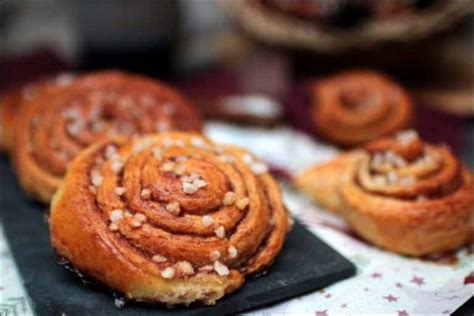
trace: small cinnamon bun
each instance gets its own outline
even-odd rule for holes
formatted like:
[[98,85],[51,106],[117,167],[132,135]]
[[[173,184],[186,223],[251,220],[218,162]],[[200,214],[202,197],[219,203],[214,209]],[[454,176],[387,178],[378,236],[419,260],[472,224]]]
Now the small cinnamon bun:
[[393,81],[381,74],[370,71],[352,71],[339,74],[329,78],[318,81],[313,86],[313,104],[312,117],[313,123],[319,133],[330,141],[343,146],[355,146],[371,141],[379,137],[389,135],[399,130],[406,128],[411,124],[413,112],[413,106],[411,98],[406,91]]
[[8,153],[11,151],[15,144],[14,137],[14,131],[20,127],[15,124],[16,117],[21,116],[26,103],[30,102],[41,94],[52,88],[69,85],[73,81],[74,75],[69,73],[62,73],[52,77],[31,83],[21,88],[9,90],[0,95],[0,111],[1,115],[0,134],[0,148],[3,152]]
[[[296,181],[297,186],[309,194],[319,203],[337,211],[360,236],[380,247],[406,255],[418,256],[454,250],[466,243],[472,238],[472,222],[474,218],[474,183],[472,174],[446,147],[425,143],[412,131],[405,131],[392,138],[383,138],[369,144],[363,149],[348,152],[323,165],[312,167],[300,174]],[[321,192],[315,191],[322,188]]]
[[55,85],[47,85],[47,88],[38,87],[34,97],[22,104],[22,113],[15,120],[15,145],[13,149],[13,163],[21,185],[27,192],[40,201],[48,203],[59,185],[72,159],[84,148],[93,143],[115,135],[133,135],[171,130],[181,130],[200,131],[201,121],[194,107],[176,91],[156,81],[144,77],[113,71],[105,71],[77,76],[65,84]]

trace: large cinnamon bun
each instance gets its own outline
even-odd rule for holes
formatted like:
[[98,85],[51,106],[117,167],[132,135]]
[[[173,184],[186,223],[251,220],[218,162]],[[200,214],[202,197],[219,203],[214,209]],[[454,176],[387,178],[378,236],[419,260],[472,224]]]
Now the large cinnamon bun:
[[[447,147],[425,143],[412,131],[398,133],[396,137],[380,139],[359,150],[349,152],[328,163],[310,168],[299,175],[296,183],[303,191],[307,192],[318,202],[339,212],[353,229],[365,239],[383,248],[403,254],[418,256],[453,250],[463,245],[472,238],[474,213],[474,185],[472,173],[456,159]],[[326,187],[324,194],[315,191],[322,187]]]
[[370,71],[349,71],[315,82],[312,87],[313,103],[312,120],[318,132],[330,141],[343,146],[355,146],[371,141],[379,137],[389,135],[410,125],[412,118],[413,106],[411,98],[406,91],[393,81],[381,74]]
[[140,76],[111,71],[107,71],[77,76],[66,84],[56,85],[47,85],[47,88],[38,87],[34,97],[22,104],[22,113],[15,120],[15,145],[13,149],[13,162],[22,187],[34,197],[44,202],[49,202],[65,173],[69,164],[78,152],[92,143],[114,135],[131,135],[169,130],[186,130],[199,131],[201,126],[198,115],[190,103],[174,90],[158,82]]
[[217,145],[196,133],[170,132],[130,139],[118,138],[93,145],[81,153],[72,163],[61,186],[52,200],[50,221],[52,246],[82,273],[124,294],[131,300],[165,303],[169,305],[188,304],[198,301],[211,304],[226,294],[235,291],[244,283],[244,277],[268,268],[281,249],[289,226],[288,215],[282,201],[278,185],[267,171],[267,167],[246,151],[235,147]]

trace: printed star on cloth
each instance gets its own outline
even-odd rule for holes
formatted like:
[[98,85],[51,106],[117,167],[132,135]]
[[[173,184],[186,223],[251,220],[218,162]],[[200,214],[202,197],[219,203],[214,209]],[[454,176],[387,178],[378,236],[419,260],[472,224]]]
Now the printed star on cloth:
[[380,279],[382,278],[382,274],[380,273],[375,272],[371,274],[370,277],[374,279]]
[[409,316],[409,313],[404,310],[402,311],[396,311],[398,312],[398,316]]
[[416,276],[413,276],[413,277],[410,282],[419,285],[417,286],[421,286],[425,284],[424,279],[424,278]]
[[327,310],[323,310],[321,311],[317,311],[315,312],[315,316],[328,316]]
[[398,302],[398,297],[396,297],[391,294],[387,295],[389,296],[383,296],[383,298],[387,300],[389,302]]
[[474,272],[472,272],[467,276],[466,276],[464,280],[464,284],[474,284]]

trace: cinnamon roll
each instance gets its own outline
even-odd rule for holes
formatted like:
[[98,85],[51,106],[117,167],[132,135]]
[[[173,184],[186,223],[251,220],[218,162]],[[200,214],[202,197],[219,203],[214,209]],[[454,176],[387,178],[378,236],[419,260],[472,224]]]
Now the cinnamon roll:
[[12,90],[4,93],[0,97],[1,124],[0,127],[0,149],[4,152],[9,152],[13,145],[14,141],[13,133],[14,119],[19,109],[21,101],[21,93],[17,90]]
[[131,135],[170,130],[184,130],[199,131],[201,127],[199,116],[190,103],[174,90],[158,82],[140,76],[111,71],[107,71],[77,76],[67,84],[50,86],[46,89],[40,89],[30,101],[24,102],[22,112],[15,121],[15,146],[13,150],[13,163],[22,187],[34,197],[44,202],[49,202],[65,173],[68,165],[78,152],[92,143],[116,135]]
[[281,249],[289,226],[288,214],[283,204],[278,185],[268,172],[266,165],[244,150],[234,147],[217,145],[197,134],[178,132],[169,132],[129,139],[121,138],[100,142],[83,151],[72,163],[61,186],[52,200],[50,222],[52,246],[82,273],[122,293],[131,300],[172,305],[199,302],[214,304],[219,298],[241,287],[246,276],[260,272],[269,267]]
[[[392,138],[383,138],[367,145],[364,149],[351,151],[326,164],[312,167],[298,175],[296,183],[303,191],[307,192],[318,202],[339,212],[356,232],[365,239],[385,249],[407,255],[419,256],[453,250],[468,242],[472,237],[472,222],[474,218],[474,185],[472,173],[455,158],[447,147],[423,142],[414,131],[405,131]],[[315,191],[328,186],[321,192]]]
[[411,98],[406,91],[393,81],[381,74],[369,71],[352,71],[339,74],[329,78],[318,81],[312,87],[313,104],[312,111],[312,120],[318,132],[330,141],[343,146],[353,146],[362,144],[382,136],[389,135],[410,125],[413,113],[413,106]]
[[22,88],[8,90],[0,96],[1,124],[0,125],[0,149],[6,153],[10,152],[14,145],[14,131],[17,127],[15,124],[16,117],[21,115],[24,104],[32,100],[42,93],[48,91],[48,89],[60,86],[65,86],[71,83],[75,75],[68,73],[62,73],[57,76],[45,79],[41,81],[34,82],[27,85]]

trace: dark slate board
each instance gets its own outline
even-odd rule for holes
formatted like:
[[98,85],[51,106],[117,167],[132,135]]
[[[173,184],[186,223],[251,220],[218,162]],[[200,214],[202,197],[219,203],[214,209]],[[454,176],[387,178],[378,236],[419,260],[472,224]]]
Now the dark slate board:
[[57,259],[50,247],[48,229],[43,212],[46,208],[29,200],[19,188],[6,159],[2,158],[0,162],[1,197],[0,204],[4,227],[13,255],[16,261],[37,315],[60,315],[65,312],[67,316],[79,315],[83,316],[90,315],[123,315],[225,315],[250,310],[314,291],[355,274],[355,266],[316,237],[300,224],[296,223],[285,243],[284,249],[266,275],[247,280],[241,289],[219,301],[215,306],[209,307],[200,305],[170,309],[157,306],[153,307],[135,304],[128,304],[119,311],[114,304],[114,298],[110,292],[83,286],[77,277],[56,264]]

